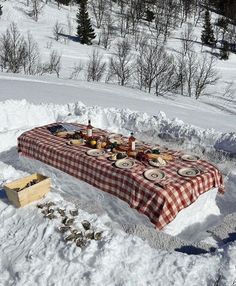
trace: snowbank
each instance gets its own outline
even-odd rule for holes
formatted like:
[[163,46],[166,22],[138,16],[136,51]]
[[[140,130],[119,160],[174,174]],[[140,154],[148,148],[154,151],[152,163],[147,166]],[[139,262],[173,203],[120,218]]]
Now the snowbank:
[[232,154],[236,154],[236,133],[224,133],[218,132],[213,129],[203,129],[185,123],[177,118],[172,120],[167,117],[164,112],[160,112],[155,116],[148,115],[147,113],[135,112],[129,109],[105,108],[94,106],[89,107],[80,102],[65,105],[47,104],[41,104],[37,105],[23,100],[18,101],[12,100],[8,100],[0,103],[0,122],[1,120],[0,132],[17,130],[17,128],[26,129],[56,121],[77,121],[83,123],[87,123],[88,117],[98,127],[110,130],[114,132],[122,132],[128,135],[131,130],[135,132],[137,136],[146,136],[156,141],[159,137],[176,139],[190,145],[197,145],[203,147],[214,147],[218,150],[221,150]]

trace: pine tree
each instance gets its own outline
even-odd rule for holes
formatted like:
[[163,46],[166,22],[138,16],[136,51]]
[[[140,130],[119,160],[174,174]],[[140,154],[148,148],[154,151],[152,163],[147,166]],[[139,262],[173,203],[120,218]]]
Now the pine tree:
[[0,17],[2,14],[2,9],[3,7],[0,3]]
[[77,18],[77,20],[76,20],[78,24],[77,29],[77,35],[81,44],[86,44],[91,45],[91,40],[95,38],[96,36],[92,27],[89,16],[87,10],[87,0],[83,0],[81,1],[80,2],[80,7],[78,12],[76,16]]
[[213,46],[215,44],[215,40],[214,33],[211,23],[211,19],[209,11],[207,10],[205,13],[203,29],[202,31],[201,38],[202,43],[206,45]]

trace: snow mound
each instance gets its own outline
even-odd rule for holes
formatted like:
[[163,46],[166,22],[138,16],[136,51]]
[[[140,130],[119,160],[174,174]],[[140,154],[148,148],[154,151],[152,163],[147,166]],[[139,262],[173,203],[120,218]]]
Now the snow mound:
[[46,124],[57,121],[77,121],[81,123],[86,123],[89,117],[96,126],[102,128],[115,132],[122,132],[127,135],[133,130],[137,136],[146,136],[155,140],[159,138],[169,138],[181,140],[192,145],[200,145],[203,147],[214,146],[216,150],[220,150],[236,155],[236,133],[224,133],[218,132],[213,129],[205,129],[184,123],[183,121],[176,118],[171,120],[166,115],[162,110],[159,114],[154,116],[144,113],[128,109],[108,108],[104,108],[97,106],[86,106],[80,102],[63,105],[52,104],[36,104],[30,103],[25,100],[8,100],[0,103],[0,122],[1,120],[0,132],[8,131],[13,131],[19,129],[28,129],[37,126]]

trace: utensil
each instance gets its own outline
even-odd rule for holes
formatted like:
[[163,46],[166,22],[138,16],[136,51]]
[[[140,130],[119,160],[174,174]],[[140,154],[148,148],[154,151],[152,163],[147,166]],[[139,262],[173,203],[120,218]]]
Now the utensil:
[[200,174],[200,170],[196,168],[192,168],[184,167],[186,168],[182,168],[177,171],[178,174],[185,177],[194,177]]
[[145,178],[151,181],[159,181],[165,178],[165,174],[164,172],[157,169],[149,169],[145,171],[143,175],[144,175]]
[[86,154],[90,156],[97,157],[105,155],[105,151],[101,149],[91,149],[87,151]]
[[122,169],[128,169],[132,168],[135,164],[135,162],[133,160],[129,159],[119,159],[121,160],[117,160],[115,163],[115,166]]

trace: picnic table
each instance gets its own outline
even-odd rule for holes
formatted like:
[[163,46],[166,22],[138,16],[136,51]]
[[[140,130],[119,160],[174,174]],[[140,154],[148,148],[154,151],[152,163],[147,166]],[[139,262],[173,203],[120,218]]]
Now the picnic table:
[[[194,202],[202,194],[216,187],[222,193],[224,192],[223,179],[222,175],[216,166],[204,160],[199,159],[198,161],[192,162],[181,160],[182,152],[166,149],[165,153],[171,155],[173,159],[160,169],[167,175],[162,181],[150,181],[143,176],[144,172],[154,167],[143,163],[135,159],[135,163],[133,167],[129,169],[123,169],[117,168],[113,162],[104,157],[91,157],[86,152],[92,148],[85,145],[68,145],[68,140],[54,135],[48,130],[59,123],[54,123],[28,130],[18,137],[18,152],[23,156],[35,159],[54,167],[90,184],[121,199],[128,203],[131,207],[148,216],[157,229],[161,229],[174,219],[179,212]],[[197,168],[201,171],[198,175],[191,177],[186,177],[179,175],[178,170],[182,168],[191,166]],[[85,125],[72,123],[78,128],[85,129]],[[99,133],[107,136],[109,133],[104,130],[98,130]]]

